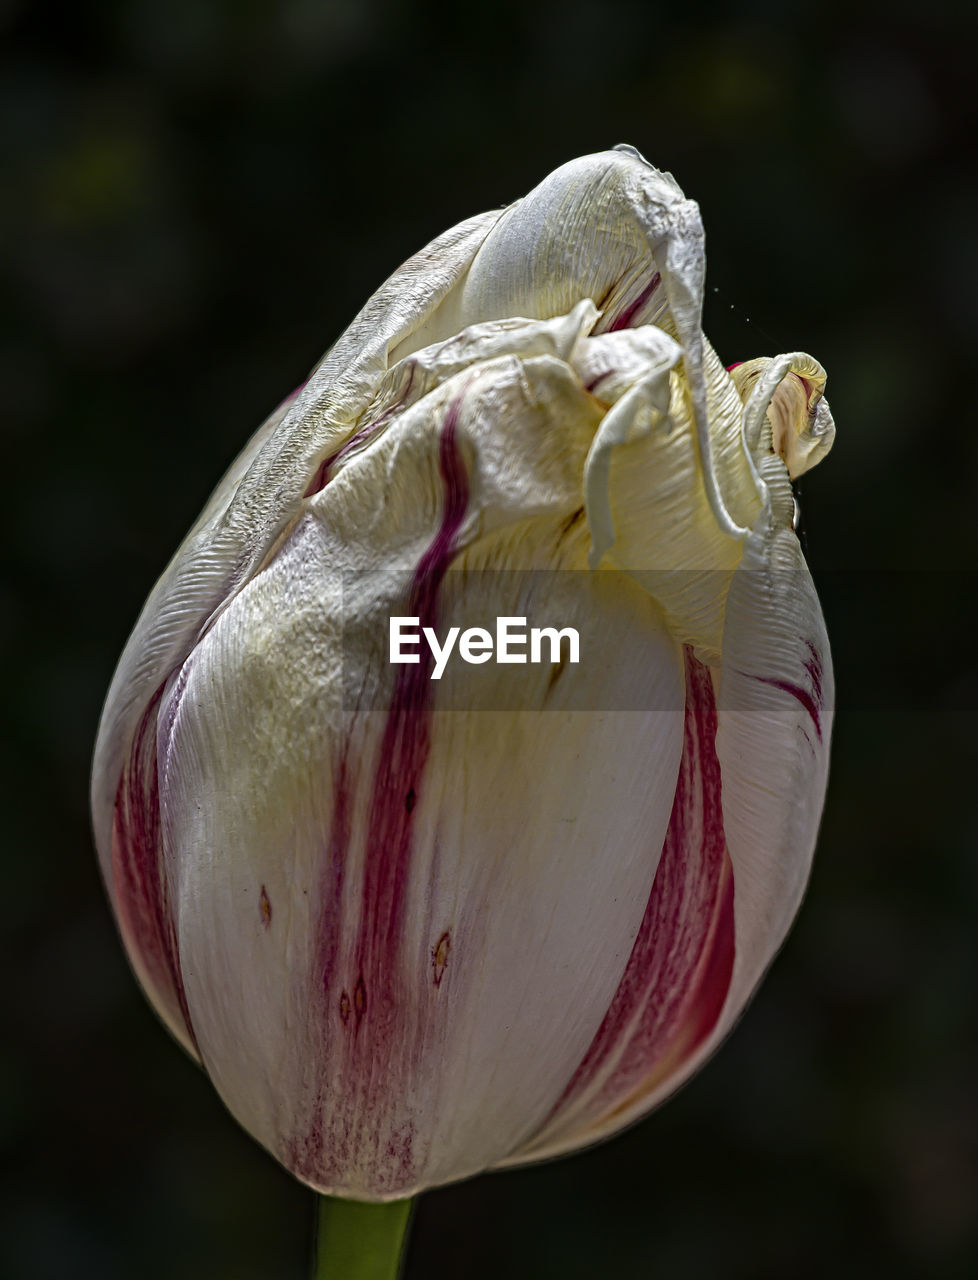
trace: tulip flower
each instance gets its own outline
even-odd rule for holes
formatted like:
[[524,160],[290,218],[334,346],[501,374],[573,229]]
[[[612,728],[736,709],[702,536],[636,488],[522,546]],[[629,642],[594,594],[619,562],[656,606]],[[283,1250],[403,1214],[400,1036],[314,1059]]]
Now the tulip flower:
[[[745,1007],[795,917],[808,876],[826,784],[834,690],[825,624],[792,524],[792,480],[825,454],[834,433],[818,362],[797,352],[725,368],[701,332],[705,261],[700,212],[669,176],[625,146],[566,163],[516,204],[462,222],[426,246],[383,285],[298,391],[275,410],[228,472],[148,600],[113,680],[99,733],[92,784],[95,828],[105,882],[134,971],[164,1023],[207,1072],[230,1111],[292,1174],[320,1192],[382,1202],[482,1171],[547,1158],[606,1138],[655,1108],[711,1056]],[[419,643],[416,662],[389,661],[390,619],[407,617],[439,638],[450,624],[491,631],[498,618],[536,619],[542,600],[555,616],[537,619],[579,635],[579,661],[467,663],[454,650],[433,680],[435,657]]]

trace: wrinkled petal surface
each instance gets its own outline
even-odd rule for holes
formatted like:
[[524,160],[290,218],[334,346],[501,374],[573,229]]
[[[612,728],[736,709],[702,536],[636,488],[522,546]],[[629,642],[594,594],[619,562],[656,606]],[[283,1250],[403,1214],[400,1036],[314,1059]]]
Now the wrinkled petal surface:
[[[571,1060],[582,1056],[606,1013],[637,935],[663,843],[682,750],[681,656],[653,599],[622,576],[572,573],[560,621],[579,628],[588,662],[561,675],[528,666],[515,677],[505,666],[479,669],[520,712],[439,710],[458,699],[451,680],[432,683],[427,667],[404,667],[388,691],[383,620],[401,608],[434,622],[442,608],[482,621],[529,610],[522,593],[536,542],[555,543],[580,497],[580,478],[596,410],[569,368],[548,356],[517,360],[499,357],[447,381],[400,417],[340,471],[263,572],[244,589],[198,645],[166,708],[169,731],[161,746],[160,796],[189,1010],[202,1060],[230,1108],[292,1170],[320,1189],[358,1196],[397,1195],[478,1170],[505,1157],[549,1113]],[[366,526],[355,496],[388,475],[387,501]],[[601,702],[654,709],[603,713],[572,709]],[[408,601],[398,604],[402,575],[387,571],[393,562],[409,570]],[[509,527],[520,518],[537,536],[512,538]],[[347,661],[356,662],[357,689],[343,685]]]

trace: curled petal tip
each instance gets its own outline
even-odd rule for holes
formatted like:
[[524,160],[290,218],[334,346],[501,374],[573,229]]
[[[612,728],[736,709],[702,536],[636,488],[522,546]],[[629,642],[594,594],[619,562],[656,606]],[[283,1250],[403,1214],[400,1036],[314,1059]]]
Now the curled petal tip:
[[[748,446],[756,461],[770,448],[782,458],[793,481],[819,463],[831,449],[835,436],[834,420],[824,397],[827,375],[818,361],[805,353],[793,353],[775,358],[763,357],[729,366],[729,371],[739,394],[747,407],[747,417],[755,416],[755,426],[748,425]],[[758,429],[761,414],[766,415],[769,437],[762,437]]]

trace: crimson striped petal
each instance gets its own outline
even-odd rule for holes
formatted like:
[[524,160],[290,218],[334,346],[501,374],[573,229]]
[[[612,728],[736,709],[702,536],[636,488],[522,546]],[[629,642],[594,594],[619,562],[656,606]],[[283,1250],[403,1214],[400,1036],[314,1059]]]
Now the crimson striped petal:
[[685,647],[686,705],[683,748],[674,803],[661,857],[638,936],[612,1004],[588,1050],[567,1085],[546,1124],[507,1164],[554,1155],[587,1142],[593,1129],[595,1140],[617,1124],[615,1119],[669,1085],[715,1027],[729,988],[734,956],[733,875],[723,830],[720,768],[716,753],[717,712],[710,671]]
[[185,1048],[196,1054],[196,1044],[189,1013],[178,954],[170,888],[162,849],[157,748],[157,724],[165,684],[157,690],[139,721],[119,783],[113,813],[111,839],[111,863],[115,905],[121,929],[133,967],[164,1023]]

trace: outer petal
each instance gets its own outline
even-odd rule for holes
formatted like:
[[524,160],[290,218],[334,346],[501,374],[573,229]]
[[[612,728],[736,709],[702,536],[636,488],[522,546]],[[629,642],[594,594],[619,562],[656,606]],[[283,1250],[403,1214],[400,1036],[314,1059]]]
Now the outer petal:
[[155,715],[161,693],[212,618],[245,583],[301,509],[302,497],[324,454],[332,453],[352,431],[386,370],[388,347],[408,334],[467,267],[476,248],[498,215],[489,213],[455,227],[406,263],[375,295],[298,392],[278,407],[232,466],[150,596],[117,667],[101,719],[93,765],[92,802],[95,836],[105,883],[114,902],[128,953],[143,987],[173,1033],[190,1049],[193,1037],[179,1011],[182,1002],[180,968],[168,938],[172,935],[166,880],[162,873],[156,821],[149,818],[156,804]]
[[780,378],[766,407],[766,414],[772,434],[771,445],[784,462],[793,481],[817,464],[831,450],[835,434],[834,422],[824,397],[826,374],[821,365],[806,353],[797,352],[774,359],[763,357],[732,366],[732,379],[743,401],[748,404],[760,379],[775,366],[774,375]]
[[151,594],[113,677],[100,726],[93,768],[92,799],[96,840],[106,881],[111,891],[111,827],[119,780],[142,715],[169,675],[186,657],[211,615],[245,582],[300,507],[302,496],[324,453],[332,452],[350,434],[387,368],[387,350],[410,334],[463,272],[499,213],[488,213],[459,224],[402,266],[374,296],[310,376],[300,391],[277,408],[229,470]]
[[[398,607],[399,565],[409,573],[406,612],[433,619],[458,607],[472,617],[527,612],[523,575],[484,572],[533,568],[545,547],[548,565],[582,566],[587,534],[575,520],[583,463],[600,410],[565,363],[544,357],[495,359],[449,380],[397,418],[310,502],[308,515],[206,635],[167,697],[159,752],[164,841],[189,1009],[204,1063],[229,1107],[294,1173],[321,1189],[369,1198],[401,1195],[496,1163],[542,1124],[565,1084],[567,1063],[583,1055],[604,1017],[641,924],[672,804],[682,739],[680,654],[654,601],[621,575],[572,573],[562,624],[579,626],[587,662],[559,674],[527,666],[514,696],[512,670],[481,668],[527,710],[520,713],[441,710],[459,704],[459,684],[429,682],[426,667],[404,667],[389,690],[384,623]],[[385,478],[386,496],[365,528],[363,495]],[[581,704],[651,707],[641,712],[574,711]],[[342,677],[347,657],[358,672],[354,697]]]
[[730,1026],[777,951],[800,904],[808,877],[827,784],[830,738],[834,706],[834,680],[826,629],[811,577],[790,524],[792,507],[790,487],[779,459],[770,455],[761,468],[772,495],[772,510],[749,537],[741,567],[729,592],[719,693],[718,753],[724,782],[723,803],[724,823],[736,881],[737,956],[729,1001],[722,1020]]
[[[768,453],[759,466],[770,500],[747,539],[743,557],[727,596],[721,665],[713,671],[718,704],[687,657],[687,729],[677,797],[664,852],[640,934],[608,1017],[572,1076],[548,1123],[505,1163],[514,1164],[550,1156],[605,1138],[651,1110],[690,1077],[728,1034],[781,945],[800,903],[809,872],[825,793],[834,690],[827,636],[816,595],[790,522],[792,496],[782,461]],[[687,879],[669,877],[670,848],[679,841]],[[690,756],[695,758],[695,786],[687,778]]]
[[[596,553],[607,552],[605,561],[625,570],[664,605],[677,641],[693,645],[704,660],[715,663],[719,660],[726,590],[732,572],[740,562],[745,542],[719,525],[710,504],[686,383],[680,371],[672,370],[655,399],[643,399],[632,390],[603,421],[588,462],[588,512],[606,505],[608,528],[614,532],[601,538],[603,527],[592,515]],[[727,508],[739,524],[752,525],[760,514],[761,502],[741,439],[742,408],[731,379],[709,346],[705,350],[711,436]],[[605,505],[597,489],[594,461],[615,415],[617,434],[610,442]]]
[[566,1085],[544,1126],[503,1163],[518,1164],[559,1154],[612,1133],[676,1087],[688,1063],[714,1032],[728,993],[734,959],[734,902],[732,869],[726,847],[721,800],[720,769],[716,753],[717,714],[709,671],[686,649],[686,707],[682,760],[664,846],[638,935],[622,979],[598,1031]]
[[582,297],[592,298],[603,313],[598,332],[655,323],[679,341],[704,484],[713,515],[728,533],[738,528],[727,511],[711,459],[712,450],[701,319],[705,271],[704,234],[698,206],[686,198],[672,176],[655,169],[631,147],[622,147],[571,161],[555,171],[524,198],[505,210],[476,254],[468,272],[394,354],[399,358],[421,345],[445,338],[471,323],[517,315],[542,318],[569,311]]
[[566,313],[581,297],[590,297],[604,314],[598,331],[665,322],[685,346],[687,335],[698,343],[703,271],[702,226],[696,204],[687,200],[671,175],[656,170],[629,147],[577,158],[555,170],[531,192],[505,209],[477,252],[468,272],[395,353],[398,358],[419,346],[444,339],[473,323],[516,315],[540,318]]

